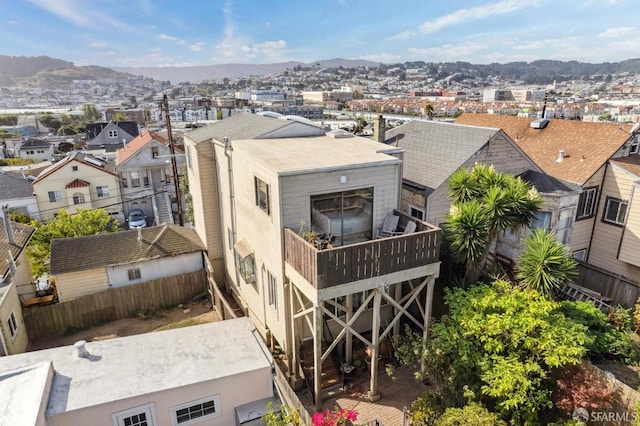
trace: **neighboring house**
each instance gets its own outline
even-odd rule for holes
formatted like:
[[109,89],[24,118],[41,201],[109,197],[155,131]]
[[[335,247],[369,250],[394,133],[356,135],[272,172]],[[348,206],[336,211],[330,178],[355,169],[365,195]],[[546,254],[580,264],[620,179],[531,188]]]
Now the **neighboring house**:
[[34,288],[31,284],[32,280],[32,275],[28,258],[25,249],[35,230],[34,228],[8,220],[8,210],[3,208],[3,216],[0,221],[0,356],[11,355],[24,352],[28,345],[28,338],[22,312],[21,296],[28,297],[35,294]]
[[[640,151],[640,145],[637,135],[631,133],[631,126],[617,123],[585,122],[573,120],[524,118],[504,115],[484,114],[464,114],[457,119],[455,123],[488,127],[501,128],[520,146],[545,173],[563,181],[577,184],[582,191],[580,196],[569,247],[574,257],[587,262],[612,267],[619,258],[617,254],[606,261],[597,258],[607,252],[609,256],[615,254],[621,238],[601,240],[597,245],[594,239],[596,227],[600,230],[602,226],[617,226],[602,223],[603,211],[607,204],[607,197],[620,198],[621,194],[619,190],[605,188],[605,179],[611,160],[637,156]],[[629,267],[612,269],[610,271],[620,273],[634,273],[629,278],[640,282],[640,275],[634,265]]]
[[[448,196],[448,179],[457,169],[472,169],[477,162],[493,166],[497,171],[521,177],[533,185],[544,201],[533,226],[556,231],[559,241],[567,243],[570,235],[580,190],[577,186],[564,183],[544,174],[528,155],[503,131],[498,128],[489,128],[431,121],[411,121],[405,124],[384,132],[384,123],[375,122],[377,133],[383,133],[386,144],[401,147],[404,151],[402,209],[408,214],[419,219],[442,226],[450,209],[451,200]],[[496,254],[504,256],[512,263],[522,251],[522,239],[527,235],[528,231],[513,233],[507,232],[497,237]]]
[[[82,341],[75,344],[0,358],[0,394],[3,400],[3,409],[0,413],[0,424],[28,426],[102,425],[117,426],[154,426],[203,425],[220,426],[239,425],[236,419],[242,415],[256,426],[270,401],[275,407],[279,404],[272,377],[273,360],[247,317],[195,326],[86,343]],[[257,409],[249,417],[246,408],[249,403]]]
[[[283,348],[287,355],[289,379],[294,386],[300,385],[302,369],[315,395],[316,406],[321,407],[327,380],[336,369],[329,355],[330,349],[339,348],[334,354],[341,363],[351,364],[354,345],[370,346],[373,351],[369,395],[372,400],[379,398],[376,373],[381,339],[400,332],[399,319],[414,300],[430,300],[439,271],[439,229],[398,211],[402,180],[402,150],[341,131],[328,132],[301,119],[274,118],[242,113],[184,135],[190,191],[193,199],[194,227],[205,243],[217,285],[225,285],[256,324],[263,337]],[[426,329],[431,307],[428,302],[418,310],[425,314],[417,325]],[[302,346],[312,358],[305,360],[301,353]],[[315,232],[320,237],[312,239],[309,231]],[[321,245],[313,246],[304,236]],[[415,280],[411,285],[403,286],[403,282]]]
[[54,277],[59,301],[64,302],[113,287],[120,287],[201,270],[204,268],[204,247],[195,231],[174,225],[163,225],[155,227],[72,238],[52,239],[51,246],[50,275]]
[[116,220],[123,223],[123,218],[119,184],[114,163],[105,161],[88,154],[77,152],[72,152],[58,162],[53,164],[41,172],[33,183],[33,187],[41,217],[43,219],[54,217],[58,210],[65,209],[68,213],[73,213],[80,209],[104,209]]
[[40,162],[54,159],[54,146],[47,141],[35,139],[29,139],[24,141],[16,151],[16,155],[26,160],[32,160],[35,162]]
[[104,154],[113,153],[119,149],[139,135],[138,125],[134,122],[115,122],[111,121],[107,123],[97,123],[88,125],[86,129],[88,141],[86,148],[87,151],[99,154]]
[[34,195],[34,190],[31,182],[24,173],[4,172],[0,172],[0,206],[8,206],[9,211],[13,211],[28,215],[34,219],[38,220],[40,219],[37,201]]
[[[153,132],[146,130],[139,136],[135,138],[117,151],[116,156],[116,167],[120,180],[120,188],[126,217],[130,209],[137,208],[143,210],[146,216],[153,219],[154,224],[174,223],[171,206],[176,196],[171,160],[171,154],[168,140]],[[182,148],[175,147],[175,159],[179,176],[182,174],[185,161]]]

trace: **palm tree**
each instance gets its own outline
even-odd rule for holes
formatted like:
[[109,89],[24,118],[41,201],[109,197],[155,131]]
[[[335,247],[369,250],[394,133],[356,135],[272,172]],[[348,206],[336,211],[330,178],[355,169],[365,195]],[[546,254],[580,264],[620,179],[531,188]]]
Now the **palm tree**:
[[564,246],[556,240],[555,235],[540,229],[536,229],[530,235],[526,241],[524,250],[520,257],[517,269],[517,277],[524,286],[538,291],[544,295],[550,296],[568,281],[572,281],[577,275],[577,262],[567,252]]
[[[469,170],[461,169],[453,173],[449,181],[449,196],[453,199],[451,211],[446,220],[446,228],[451,237],[451,250],[454,258],[466,264],[466,278],[471,282],[475,282],[480,275],[489,252],[494,250],[498,234],[505,230],[514,230],[530,225],[541,202],[537,192],[521,179],[496,171],[494,167],[483,164],[478,164]],[[481,231],[486,233],[480,236]]]

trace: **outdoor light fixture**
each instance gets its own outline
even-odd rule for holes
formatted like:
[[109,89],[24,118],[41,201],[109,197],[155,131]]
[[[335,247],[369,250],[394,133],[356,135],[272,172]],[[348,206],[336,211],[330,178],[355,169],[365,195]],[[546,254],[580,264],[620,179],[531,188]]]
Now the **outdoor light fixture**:
[[347,176],[343,175],[341,175],[339,181],[340,179],[340,183],[345,184],[347,181]]

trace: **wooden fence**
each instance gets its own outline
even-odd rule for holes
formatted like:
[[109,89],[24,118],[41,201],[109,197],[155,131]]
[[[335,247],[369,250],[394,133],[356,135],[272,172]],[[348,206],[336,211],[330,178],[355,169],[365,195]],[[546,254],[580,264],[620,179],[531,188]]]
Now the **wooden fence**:
[[598,293],[610,300],[609,304],[613,306],[621,305],[626,308],[633,308],[637,300],[640,296],[640,284],[632,281],[623,277],[601,269],[595,266],[580,262],[578,266],[579,275],[576,279],[576,284]]
[[207,288],[207,278],[205,269],[195,272],[153,280],[129,286],[113,288],[97,293],[81,297],[67,302],[44,306],[25,308],[23,314],[28,335],[30,339],[38,339],[62,335],[71,331],[83,329],[119,319],[130,317],[138,313],[178,305],[206,292]]

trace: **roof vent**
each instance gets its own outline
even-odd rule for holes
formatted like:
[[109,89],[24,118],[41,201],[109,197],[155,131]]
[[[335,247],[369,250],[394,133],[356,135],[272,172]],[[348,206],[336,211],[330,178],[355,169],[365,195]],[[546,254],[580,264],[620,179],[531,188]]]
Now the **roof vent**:
[[343,130],[337,129],[338,130],[333,130],[326,132],[326,136],[336,139],[345,138],[350,138],[355,136],[351,133]]
[[564,150],[559,150],[559,155],[557,159],[556,158],[556,162],[562,162],[564,160],[565,154]]
[[530,127],[536,129],[543,129],[548,125],[549,121],[549,120],[545,118],[542,118],[534,120],[530,123]]
[[89,355],[87,350],[86,349],[86,341],[84,340],[80,340],[74,344],[75,349],[76,347],[77,352],[77,356],[80,358],[85,358]]

